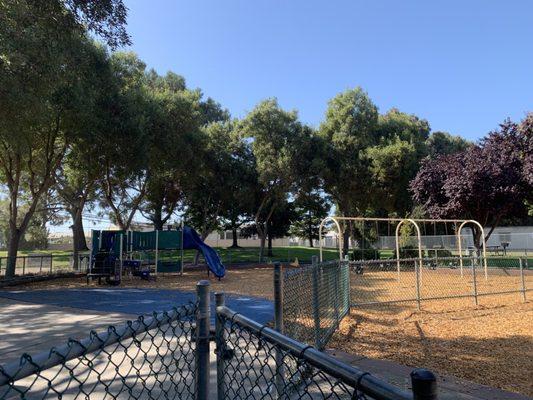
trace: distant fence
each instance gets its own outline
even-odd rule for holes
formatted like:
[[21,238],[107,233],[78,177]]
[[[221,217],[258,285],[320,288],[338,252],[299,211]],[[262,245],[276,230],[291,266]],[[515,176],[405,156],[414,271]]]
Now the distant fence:
[[525,301],[527,297],[527,292],[533,290],[533,265],[533,259],[519,258],[500,258],[488,257],[485,264],[484,259],[476,257],[449,257],[439,258],[385,260],[371,260],[350,262],[351,270],[350,281],[351,285],[350,302],[352,307],[361,307],[379,304],[407,302],[415,303],[421,309],[422,303],[437,300],[460,298],[470,299],[477,305],[481,296],[492,296],[516,294]]
[[[382,400],[423,398],[429,400],[436,399],[436,378],[430,371],[414,370],[410,387],[401,388],[378,379],[369,373],[343,363],[320,351],[235,312],[224,305],[224,294],[216,294],[215,335],[210,334],[211,314],[209,284],[206,280],[197,285],[197,302],[130,322],[120,328],[110,327],[103,333],[92,332],[83,340],[71,340],[66,344],[34,356],[23,355],[19,361],[0,367],[0,399],[84,398],[89,399],[114,398],[143,399],[193,399],[197,400],[218,399],[324,399],[339,398],[362,399],[367,397]],[[210,373],[212,350],[216,354],[216,374]],[[214,340],[216,344],[215,348],[210,344]]]
[[[30,275],[43,275],[56,274],[68,272],[87,272],[89,263],[89,253],[82,253],[78,255],[78,265],[75,269],[74,254],[42,254],[36,254],[16,256],[16,264],[15,275],[19,276]],[[0,277],[5,275],[8,261],[8,257],[0,257]]]
[[[488,296],[500,297],[506,302],[510,300],[505,296],[517,295],[516,300],[526,301],[529,292],[533,290],[533,259],[519,258],[487,257],[486,261],[480,257],[448,257],[446,258],[421,258],[354,261],[327,261],[297,268],[288,268],[282,273],[276,272],[279,267],[275,266],[275,310],[280,316],[284,332],[296,339],[313,345],[320,350],[324,348],[344,317],[348,314],[350,308],[358,308],[404,304],[408,306],[414,305],[420,309],[426,304],[433,301],[455,299],[470,301],[476,305]],[[277,283],[276,273],[281,274]],[[450,305],[444,303],[445,308]]]

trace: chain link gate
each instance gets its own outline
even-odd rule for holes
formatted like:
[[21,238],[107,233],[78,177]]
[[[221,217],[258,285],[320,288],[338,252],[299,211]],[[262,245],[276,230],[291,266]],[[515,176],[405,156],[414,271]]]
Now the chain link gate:
[[[350,305],[350,275],[349,262],[337,260],[319,263],[315,256],[311,265],[304,266],[297,268],[290,268],[284,271],[281,284],[282,288],[282,298],[275,298],[275,303],[282,303],[283,324],[284,328],[283,333],[299,341],[314,345],[318,349],[324,349],[327,343],[345,316],[349,313]],[[281,268],[277,264],[274,268]]]

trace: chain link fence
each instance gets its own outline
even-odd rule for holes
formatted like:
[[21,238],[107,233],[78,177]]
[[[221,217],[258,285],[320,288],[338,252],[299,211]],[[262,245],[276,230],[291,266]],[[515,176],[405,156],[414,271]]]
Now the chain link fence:
[[311,265],[295,268],[288,268],[283,274],[283,281],[282,286],[283,290],[282,299],[276,299],[282,303],[284,332],[289,336],[303,342],[312,344],[319,349],[323,349],[334,332],[338,327],[340,322],[349,311],[350,304],[349,297],[349,279],[350,271],[348,262],[338,260],[318,263],[316,256]]
[[533,271],[528,265],[533,266],[533,260],[522,258],[491,258],[483,259],[479,257],[448,257],[440,258],[373,260],[350,262],[350,298],[351,306],[356,307],[405,302],[415,303],[420,307],[423,302],[434,300],[469,298],[477,305],[481,296],[498,296],[518,294],[524,301],[527,297],[527,292],[533,289]]
[[[77,266],[74,260],[74,254],[35,254],[19,256],[16,257],[16,261],[15,276],[33,276],[52,275],[64,273],[83,273],[88,270],[89,260],[89,254],[83,253],[78,255],[78,261]],[[8,257],[0,257],[0,277],[5,276],[8,261]]]
[[[0,399],[193,399],[197,400],[218,399],[377,399],[385,400],[418,398],[424,392],[428,400],[436,399],[436,378],[430,371],[416,370],[411,373],[411,387],[400,388],[376,378],[369,373],[343,363],[322,352],[235,312],[224,305],[224,294],[216,294],[215,333],[210,329],[211,315],[209,283],[201,280],[197,286],[197,302],[130,322],[119,328],[112,326],[102,333],[92,332],[83,340],[69,340],[67,344],[33,356],[24,354],[20,360],[0,367]],[[216,356],[216,374],[211,374],[211,362]]]
[[[217,369],[217,386],[218,400],[251,399],[379,399],[383,400],[423,398],[428,399],[436,399],[436,385],[434,375],[427,371],[415,371],[411,374],[413,391],[406,388],[399,388],[376,378],[369,373],[343,363],[311,346],[294,340],[268,327],[259,324],[225,307],[223,297],[217,297],[216,339]],[[417,397],[423,389],[427,397]]]
[[107,398],[154,399],[194,399],[195,342],[191,339],[192,321],[197,309],[196,305],[188,305],[162,313],[155,313],[150,317],[142,317],[119,328],[111,326],[104,332],[91,332],[87,338],[80,340],[69,340],[67,344],[37,355],[35,357],[25,354],[16,362],[0,367],[0,399],[100,399]]

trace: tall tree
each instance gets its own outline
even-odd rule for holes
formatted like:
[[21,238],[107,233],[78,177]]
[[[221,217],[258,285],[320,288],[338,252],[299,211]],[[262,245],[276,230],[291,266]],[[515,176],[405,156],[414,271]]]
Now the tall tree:
[[260,190],[259,202],[255,211],[254,219],[260,239],[260,259],[264,254],[264,250],[268,234],[268,224],[278,204],[285,202],[288,194],[297,182],[297,169],[295,165],[298,158],[298,146],[306,132],[299,121],[295,111],[285,111],[278,104],[277,99],[271,99],[260,102],[241,122],[239,130],[243,136],[251,139],[253,153],[256,163],[256,168]]
[[[1,179],[7,186],[10,202],[10,228],[6,277],[12,277],[15,271],[16,257],[20,242],[40,201],[54,182],[54,178],[72,140],[79,132],[79,118],[83,119],[91,99],[84,96],[86,91],[91,91],[91,75],[94,59],[94,46],[86,37],[85,27],[90,26],[103,35],[107,31],[110,41],[115,35],[112,30],[121,28],[121,18],[110,20],[113,12],[87,12],[89,8],[94,11],[101,7],[93,2],[84,2],[88,8],[77,8],[75,12],[69,10],[64,3],[59,1],[41,2],[8,0],[0,3],[0,96],[2,103],[0,110],[0,157]],[[20,198],[23,191],[29,194],[26,198]],[[21,208],[24,203],[29,206]]]
[[426,143],[430,130],[428,122],[414,115],[405,113],[393,108],[384,115],[380,115],[376,129],[379,137],[379,144],[369,147],[366,154],[370,161],[372,197],[373,203],[372,208],[375,213],[387,215],[393,214],[406,215],[412,207],[411,197],[408,190],[409,184],[418,171],[420,161],[427,153]]
[[147,191],[141,207],[142,214],[153,223],[156,229],[163,229],[164,224],[168,222],[184,199],[184,187],[191,174],[190,166],[199,163],[203,143],[200,132],[203,117],[200,100],[201,92],[187,90],[184,78],[169,72],[164,78],[150,73],[148,85],[149,96],[152,104],[152,111],[148,117],[149,123],[149,145],[146,150],[148,155],[148,164]]
[[114,53],[111,58],[111,66],[113,77],[113,84],[109,89],[106,106],[108,112],[104,119],[108,129],[106,135],[98,136],[96,141],[100,148],[99,190],[101,194],[101,206],[110,210],[110,217],[123,231],[130,228],[133,219],[146,195],[149,171],[148,167],[150,139],[150,116],[153,106],[146,87],[145,64],[132,52],[127,53]]
[[[325,120],[320,126],[319,133],[325,142],[326,148],[325,166],[322,172],[325,191],[330,194],[336,207],[336,212],[342,216],[362,215],[371,203],[371,181],[370,162],[366,154],[366,149],[378,143],[377,127],[378,121],[378,112],[377,108],[364,91],[360,87],[339,94],[329,102]],[[344,233],[344,251],[347,252],[350,233],[347,229]]]
[[239,136],[235,130],[236,122],[230,122],[223,125],[218,125],[221,131],[217,139],[227,144],[230,156],[228,160],[228,167],[224,175],[224,180],[225,190],[221,190],[222,198],[222,205],[221,209],[222,225],[223,230],[232,230],[232,248],[238,248],[238,230],[245,224],[253,220],[254,210],[260,195],[257,172],[255,168],[255,160],[250,143]]
[[314,240],[319,239],[319,227],[321,222],[329,213],[331,207],[328,198],[318,191],[313,191],[309,192],[299,192],[294,202],[294,210],[297,217],[293,222],[290,229],[290,233],[295,236],[302,238],[306,238],[309,242],[310,247],[314,247]]
[[440,155],[447,155],[457,153],[465,150],[473,144],[463,138],[459,136],[454,136],[446,132],[436,131],[432,132],[426,142],[428,150],[428,153],[431,158],[434,158]]
[[481,232],[477,227],[473,227],[474,243],[478,249],[481,245],[481,240],[487,240],[503,218],[512,215],[517,216],[525,213],[524,197],[530,196],[533,187],[526,180],[523,171],[526,140],[526,136],[517,124],[506,120],[499,130],[492,132],[477,145],[470,147],[463,152],[425,160],[419,172],[411,184],[414,200],[418,203],[434,218],[452,218],[473,219],[490,228],[485,237],[481,238]]

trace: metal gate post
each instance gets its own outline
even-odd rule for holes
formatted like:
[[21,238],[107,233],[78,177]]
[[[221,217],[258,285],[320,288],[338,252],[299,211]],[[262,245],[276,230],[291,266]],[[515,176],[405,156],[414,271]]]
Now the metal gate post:
[[[275,325],[274,329],[282,334],[284,330],[283,321],[283,291],[282,268],[280,263],[276,262],[274,265],[274,299]],[[276,348],[275,361],[275,379],[276,393],[279,399],[283,392],[284,383],[283,359],[283,352],[278,348]]]
[[523,301],[526,302],[526,289],[524,273],[523,266],[524,262],[523,258],[519,258],[519,266],[521,282],[521,289]]
[[196,392],[196,400],[209,400],[209,388],[210,366],[209,358],[210,354],[210,343],[209,339],[210,329],[210,309],[209,286],[209,281],[203,280],[197,283],[198,310],[196,317],[196,372],[195,376]]
[[474,302],[476,306],[478,305],[478,301],[477,284],[476,264],[474,256],[472,257],[471,262],[472,269],[473,289]]
[[351,306],[351,284],[350,271],[349,256],[345,256],[344,260],[344,264],[342,266],[342,270],[344,275],[346,272],[345,280],[346,278],[346,287],[344,295],[345,295],[345,309],[343,310],[343,314],[345,315],[350,312]]
[[421,306],[420,277],[420,268],[421,268],[420,264],[416,261],[415,262],[415,268],[416,288],[416,296],[417,306],[418,310],[421,310]]
[[320,313],[319,306],[320,308],[319,299],[319,283],[318,259],[315,255],[312,258],[312,269],[313,289],[312,293],[313,297],[313,309],[315,332],[315,347],[319,349],[321,348],[320,341]]
[[436,377],[431,371],[424,369],[415,369],[410,374],[412,386],[413,396],[413,400],[437,400],[438,396]]
[[[224,359],[226,351],[226,344],[224,334],[224,324],[221,318],[219,318],[215,308],[215,321],[216,343],[216,353],[217,375],[217,400],[224,400]],[[225,300],[224,293],[217,292],[215,295],[215,301],[216,307],[220,307],[225,305]]]
[[277,261],[274,265],[274,304],[275,324],[275,328],[278,332],[283,333],[283,302],[282,279],[282,271],[281,264]]

